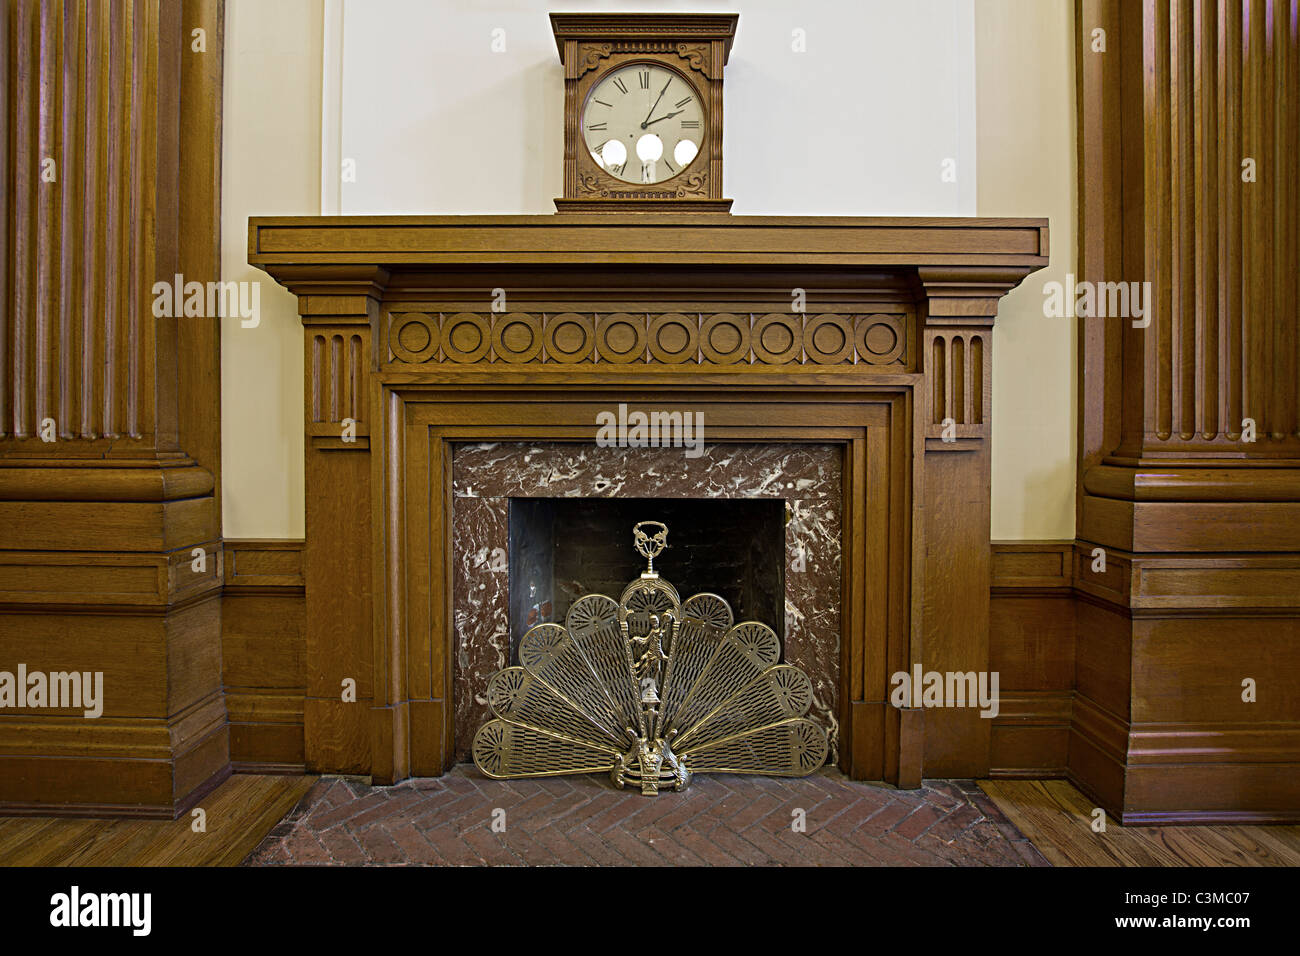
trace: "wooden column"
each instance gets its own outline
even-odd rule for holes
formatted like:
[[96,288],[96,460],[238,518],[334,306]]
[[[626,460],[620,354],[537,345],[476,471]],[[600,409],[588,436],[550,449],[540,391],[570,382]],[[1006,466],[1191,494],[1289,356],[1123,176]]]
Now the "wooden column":
[[371,637],[376,631],[372,617],[371,424],[374,419],[370,389],[372,367],[371,328],[384,275],[376,270],[364,270],[349,283],[327,285],[323,295],[305,291],[298,299],[305,332],[306,495],[308,501],[305,550],[307,683],[304,716],[305,757],[308,770],[373,774],[377,781],[387,780],[372,734],[371,708],[387,703],[387,686],[376,663],[386,655]]
[[103,673],[103,716],[88,719],[79,707],[0,709],[0,810],[129,813],[164,817],[179,813],[230,771],[220,660],[219,329],[217,316],[155,317],[155,282],[216,280],[218,275],[220,117],[223,10],[221,1],[8,0],[0,5],[0,141],[0,439],[0,671]]
[[1300,340],[1296,328],[1300,291],[1300,134],[1300,43],[1297,2],[1252,0],[1077,0],[1081,280],[1151,284],[1144,317],[1080,318],[1080,462],[1075,580],[1079,592],[1076,696],[1068,763],[1074,779],[1104,806],[1130,820],[1300,819],[1300,456]]
[[[923,414],[926,548],[922,647],[912,657],[926,672],[981,673],[989,669],[990,517],[992,378],[992,333],[998,302],[1031,268],[1014,278],[977,268],[921,268],[917,271],[927,297],[920,351],[926,378],[921,404]],[[979,716],[979,708],[942,708],[924,710],[924,769],[927,776],[987,777],[992,719]],[[1046,251],[1046,229],[1040,239]]]

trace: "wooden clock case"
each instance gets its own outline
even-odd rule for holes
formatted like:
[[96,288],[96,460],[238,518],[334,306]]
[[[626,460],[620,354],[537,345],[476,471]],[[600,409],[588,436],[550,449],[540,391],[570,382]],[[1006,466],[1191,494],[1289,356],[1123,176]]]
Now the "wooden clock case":
[[[565,73],[564,195],[554,201],[559,212],[625,213],[630,212],[677,212],[728,213],[733,200],[722,198],[723,72],[736,31],[738,14],[556,14],[551,14],[552,27]],[[698,156],[677,175],[661,183],[645,185],[623,182],[601,168],[587,149],[581,125],[583,107],[591,90],[610,72],[637,63],[647,63],[677,72],[696,92],[705,112],[703,136]]]

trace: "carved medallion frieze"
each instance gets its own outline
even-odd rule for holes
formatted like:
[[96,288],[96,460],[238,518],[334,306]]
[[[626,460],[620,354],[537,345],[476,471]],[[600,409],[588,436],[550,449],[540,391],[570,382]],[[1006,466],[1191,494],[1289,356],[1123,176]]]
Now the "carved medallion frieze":
[[485,362],[578,364],[587,363],[688,365],[693,364],[779,366],[786,365],[906,367],[911,360],[907,350],[909,314],[900,312],[857,315],[834,313],[631,313],[441,312],[398,306],[387,314],[388,363],[410,365],[442,363],[469,365]]

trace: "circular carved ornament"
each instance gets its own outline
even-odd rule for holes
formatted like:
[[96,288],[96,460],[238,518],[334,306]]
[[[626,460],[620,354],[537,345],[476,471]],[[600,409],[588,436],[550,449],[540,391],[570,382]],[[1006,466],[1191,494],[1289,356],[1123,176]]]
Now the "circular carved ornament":
[[902,359],[906,343],[903,316],[892,314],[877,314],[863,317],[857,326],[855,340],[858,354],[861,360],[872,365],[890,365]]
[[661,362],[668,364],[681,364],[689,361],[697,356],[699,339],[698,318],[678,313],[668,313],[657,316],[651,320],[648,333],[648,346],[652,355]]
[[487,319],[475,313],[461,312],[444,319],[442,333],[442,344],[444,353],[453,361],[459,363],[472,363],[481,360],[487,353],[492,343],[491,330]]
[[842,362],[852,354],[854,346],[854,339],[849,327],[850,317],[836,314],[825,314],[808,319],[804,329],[803,344],[808,357],[818,364],[837,364]]
[[746,358],[749,352],[751,336],[748,317],[729,313],[720,313],[709,316],[703,323],[700,332],[700,348],[705,357],[718,364],[734,364]]
[[643,357],[646,345],[646,336],[644,316],[635,316],[625,313],[613,313],[600,318],[595,334],[596,348],[602,360],[613,363],[626,364],[634,362]]
[[570,312],[552,316],[546,325],[544,337],[548,358],[568,365],[581,361],[591,353],[594,339],[591,317]]
[[531,314],[511,312],[497,316],[494,323],[492,338],[493,349],[497,357],[503,361],[514,364],[523,364],[534,360],[540,353],[543,343],[542,324],[539,318]]
[[391,314],[389,330],[389,346],[394,355],[403,362],[418,364],[428,361],[436,355],[439,343],[439,336],[436,320],[424,313]]
[[752,334],[752,347],[755,354],[761,361],[770,364],[784,364],[798,358],[802,347],[802,339],[801,316],[790,314],[772,313],[763,316],[755,322]]

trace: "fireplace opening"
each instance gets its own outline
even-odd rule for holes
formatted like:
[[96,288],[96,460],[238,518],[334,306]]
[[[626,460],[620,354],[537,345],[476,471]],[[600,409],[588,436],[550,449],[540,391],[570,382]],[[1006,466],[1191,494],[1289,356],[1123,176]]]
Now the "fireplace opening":
[[729,602],[736,621],[757,620],[770,626],[781,640],[784,660],[785,550],[786,503],[783,499],[510,498],[508,511],[510,664],[518,664],[518,643],[528,629],[543,622],[563,622],[571,604],[585,594],[604,594],[617,600],[624,588],[646,568],[631,546],[633,525],[642,520],[661,521],[670,528],[669,547],[655,560],[655,570],[675,587],[683,600],[702,592],[713,592]]
[[776,441],[709,443],[699,458],[687,458],[678,448],[620,448],[561,441],[456,444],[454,451],[452,513],[455,747],[457,759],[469,761],[474,734],[492,717],[486,692],[493,674],[518,662],[518,646],[530,625],[563,622],[574,600],[586,593],[604,593],[616,600],[645,567],[632,548],[632,526],[643,520],[662,521],[670,527],[669,547],[654,564],[685,600],[699,592],[717,592],[731,607],[735,620],[759,620],[780,636],[780,661],[800,668],[813,683],[812,716],[830,730],[833,755],[839,711],[843,591],[843,445]]

